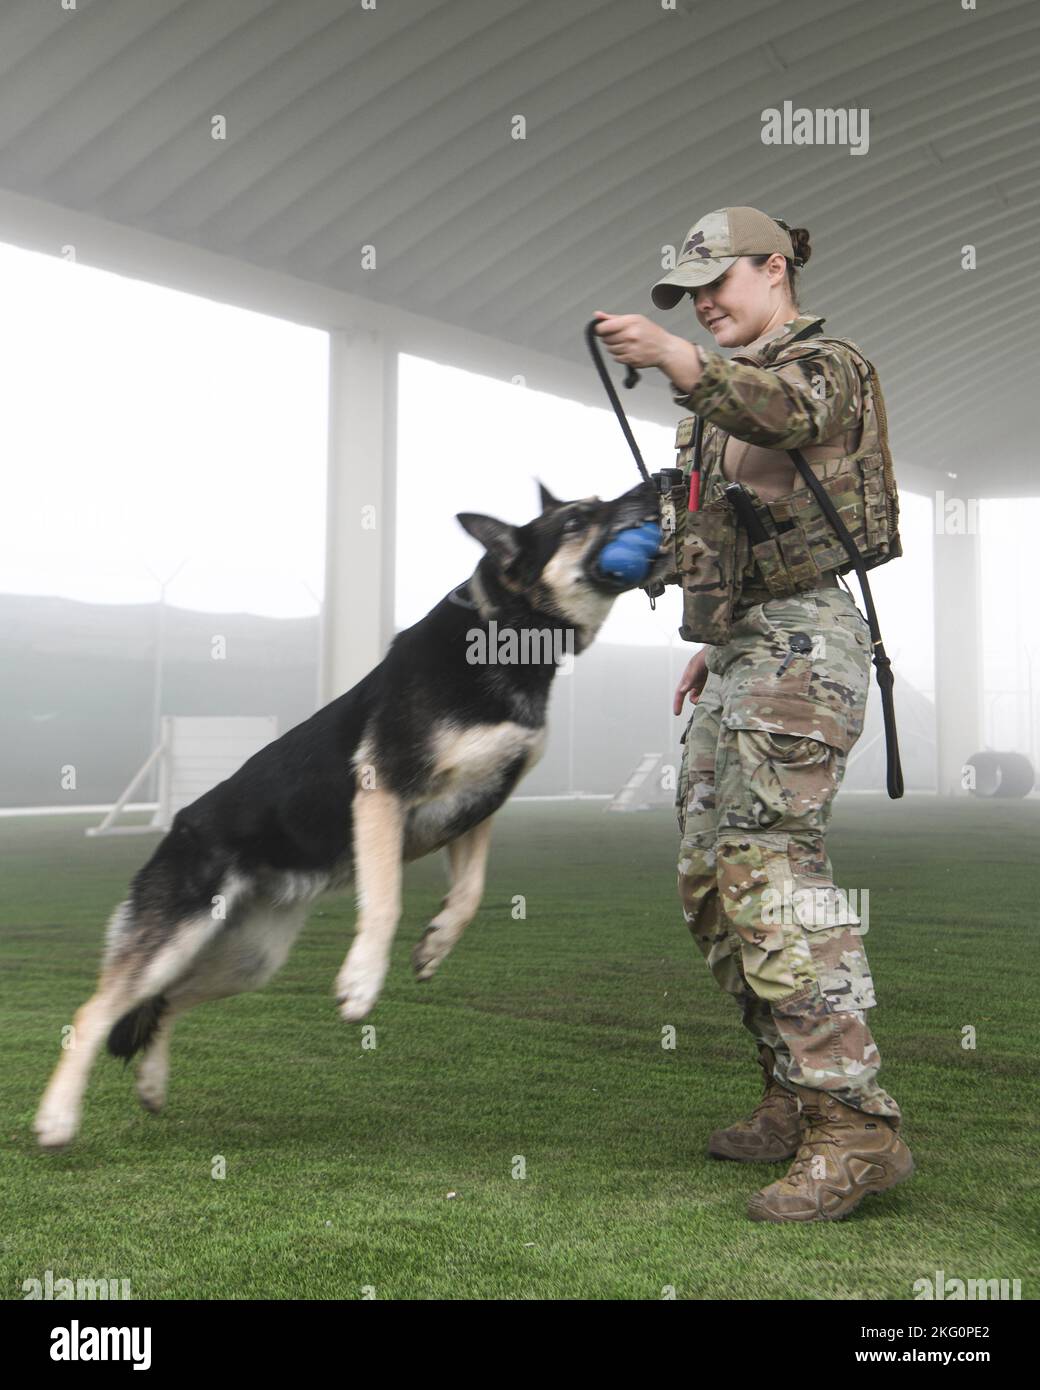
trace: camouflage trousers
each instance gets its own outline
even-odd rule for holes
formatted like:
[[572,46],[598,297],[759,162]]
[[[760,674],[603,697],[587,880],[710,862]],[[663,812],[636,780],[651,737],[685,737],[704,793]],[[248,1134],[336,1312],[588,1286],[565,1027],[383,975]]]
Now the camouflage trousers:
[[706,649],[709,677],[686,730],[676,803],[681,838],[677,879],[685,920],[717,983],[738,1002],[744,1024],[758,1043],[773,1048],[779,1082],[827,1092],[854,1108],[900,1120],[898,1103],[877,1083],[880,1057],[865,1016],[876,1000],[865,952],[862,918],[834,883],[824,838],[850,750],[861,733],[871,670],[869,627],[846,588],[824,587],[752,605],[735,624],[726,645]]

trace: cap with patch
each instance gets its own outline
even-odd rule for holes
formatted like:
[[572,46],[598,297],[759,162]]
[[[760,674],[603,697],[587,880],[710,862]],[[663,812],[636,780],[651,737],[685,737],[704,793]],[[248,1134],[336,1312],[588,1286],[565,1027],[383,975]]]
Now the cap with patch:
[[691,228],[683,244],[676,267],[653,286],[650,297],[658,308],[671,310],[690,290],[709,284],[723,274],[739,256],[778,253],[794,260],[794,251],[790,234],[771,217],[753,207],[735,207],[712,211]]

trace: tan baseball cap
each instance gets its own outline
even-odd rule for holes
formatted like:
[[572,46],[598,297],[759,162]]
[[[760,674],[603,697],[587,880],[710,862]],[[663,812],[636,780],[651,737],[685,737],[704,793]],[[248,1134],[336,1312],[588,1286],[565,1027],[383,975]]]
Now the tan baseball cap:
[[656,308],[671,309],[691,290],[711,283],[723,274],[739,256],[777,252],[793,260],[794,250],[789,232],[768,215],[752,207],[735,207],[712,211],[692,227],[686,237],[676,267],[653,286],[651,296]]

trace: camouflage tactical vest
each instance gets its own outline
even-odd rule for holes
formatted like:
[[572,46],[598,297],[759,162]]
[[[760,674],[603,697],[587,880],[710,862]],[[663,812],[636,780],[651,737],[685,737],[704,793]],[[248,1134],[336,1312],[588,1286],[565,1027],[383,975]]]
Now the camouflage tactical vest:
[[[684,615],[680,635],[686,640],[719,645],[727,640],[742,591],[780,597],[819,586],[825,574],[846,574],[854,562],[809,487],[800,477],[792,493],[767,502],[745,485],[745,492],[764,531],[764,538],[753,542],[725,495],[719,448],[701,477],[701,510],[687,512],[688,479],[693,462],[695,416],[680,420],[676,435],[677,463],[687,482],[671,492],[675,510],[675,556],[677,575],[684,591]],[[762,359],[771,365],[811,355],[817,343],[838,344],[851,354],[860,377],[862,406],[860,442],[853,453],[810,465],[860,552],[864,569],[871,569],[903,554],[898,531],[898,494],[887,434],[887,416],[875,367],[850,340],[817,334],[813,337],[788,341]]]

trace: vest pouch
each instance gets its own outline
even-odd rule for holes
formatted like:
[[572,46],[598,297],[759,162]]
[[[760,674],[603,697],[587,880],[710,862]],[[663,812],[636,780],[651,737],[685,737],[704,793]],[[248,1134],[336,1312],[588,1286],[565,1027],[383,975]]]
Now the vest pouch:
[[[847,551],[811,492],[807,488],[766,504],[779,532],[778,541],[792,579],[801,587],[808,587],[817,582],[819,575],[831,571],[845,574],[853,567]],[[864,522],[863,485],[858,472],[844,471],[820,480],[840,518],[863,553],[868,549]]]
[[818,584],[822,572],[817,565],[804,535],[797,526],[779,533],[778,540],[792,587],[791,592],[812,587]]
[[721,645],[729,640],[736,596],[736,577],[739,571],[737,518],[726,498],[719,498],[695,512],[686,512],[683,521],[684,536],[681,554],[680,574],[683,591],[683,622],[678,634],[687,641]]
[[[835,569],[840,573],[848,573],[854,566],[844,546],[817,502],[810,493],[808,503],[800,515],[801,528],[816,565],[820,571]],[[865,523],[862,482],[857,472],[843,472],[821,480],[833,506],[862,554],[868,550]]]
[[898,534],[898,509],[886,487],[884,455],[879,451],[858,457],[858,461],[862,475],[865,507],[866,543],[864,554],[876,564],[901,556],[902,550]]
[[757,571],[772,596],[783,597],[792,592],[790,578],[777,539],[772,536],[751,546],[751,553],[757,567]]

